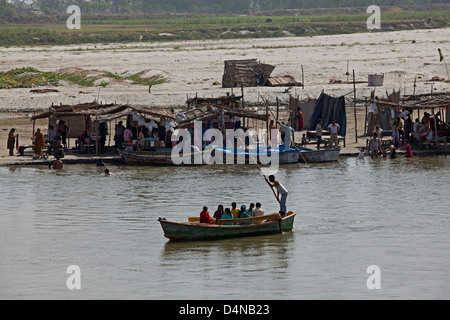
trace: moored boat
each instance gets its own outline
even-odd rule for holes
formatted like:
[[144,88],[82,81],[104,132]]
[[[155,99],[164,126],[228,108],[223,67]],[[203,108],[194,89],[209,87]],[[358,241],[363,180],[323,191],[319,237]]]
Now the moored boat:
[[164,218],[158,218],[164,232],[164,236],[172,240],[185,240],[189,241],[198,240],[211,240],[240,237],[256,236],[260,235],[273,234],[291,231],[293,227],[294,219],[296,214],[290,210],[285,217],[281,217],[279,213],[250,218],[243,218],[218,220],[216,224],[210,224],[200,223],[198,218],[189,218],[189,222],[177,222],[169,221]]
[[220,152],[223,154],[223,158],[231,156],[234,157],[234,162],[237,163],[245,159],[245,163],[254,163],[255,159],[259,163],[261,163],[260,158],[261,153],[268,157],[278,155],[279,159],[279,164],[289,164],[301,162],[329,162],[338,161],[340,150],[339,148],[328,148],[320,150],[315,150],[301,147],[291,148],[285,151],[284,146],[280,146],[277,150],[273,150],[270,148],[261,148],[248,150],[240,148],[229,149],[225,148],[215,148],[215,153]]
[[303,149],[302,150],[302,154],[304,158],[305,158],[307,162],[331,162],[338,161],[338,160],[340,153],[340,149],[338,148],[328,148],[320,150],[307,149],[305,148]]
[[[123,162],[130,165],[144,165],[167,166],[178,165],[173,162],[172,155],[172,148],[159,148],[152,151],[142,151],[138,152],[118,149],[118,151],[122,161]],[[197,153],[194,152],[187,156],[191,158],[190,164],[183,164],[186,165],[201,165],[205,164],[202,157],[198,158],[202,159],[200,164],[197,163],[195,156]],[[202,156],[201,153],[200,151],[200,156]]]

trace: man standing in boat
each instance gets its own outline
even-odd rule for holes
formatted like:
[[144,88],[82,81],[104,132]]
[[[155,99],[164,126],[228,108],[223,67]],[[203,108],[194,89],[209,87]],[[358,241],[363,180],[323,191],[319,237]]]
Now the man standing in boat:
[[[288,192],[286,188],[280,183],[276,180],[274,175],[270,175],[268,179],[269,179],[269,185],[273,188],[275,187],[277,191],[277,196],[279,200],[280,204],[280,214],[281,216],[285,216],[286,212],[286,201],[288,194]],[[280,200],[280,196],[281,194],[281,198]]]

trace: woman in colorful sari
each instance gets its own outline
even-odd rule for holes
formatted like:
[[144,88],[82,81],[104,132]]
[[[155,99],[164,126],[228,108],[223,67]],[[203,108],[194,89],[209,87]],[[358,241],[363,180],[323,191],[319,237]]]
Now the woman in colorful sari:
[[37,156],[42,156],[42,150],[45,145],[44,136],[39,128],[38,128],[35,134],[34,135],[34,149],[33,147],[34,154],[39,155]]

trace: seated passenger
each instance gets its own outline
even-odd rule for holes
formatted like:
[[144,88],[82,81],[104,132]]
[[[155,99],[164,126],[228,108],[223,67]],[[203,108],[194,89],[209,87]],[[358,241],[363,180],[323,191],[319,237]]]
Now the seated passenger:
[[[226,208],[224,212],[221,217],[222,220],[227,219],[233,219],[233,215],[231,213],[230,208]],[[220,223],[223,225],[232,225],[232,223]]]
[[234,201],[232,204],[232,207],[230,211],[233,216],[233,218],[238,218],[239,216],[240,210],[236,208],[236,204]]
[[240,209],[239,218],[247,218],[251,217],[251,214],[246,210],[246,206],[244,205],[242,205]]
[[224,211],[223,205],[219,205],[217,210],[215,212],[213,216],[213,218],[214,218],[216,222],[220,219],[221,219],[222,215],[223,215]]
[[[250,218],[252,217],[250,213],[246,210],[246,206],[244,205],[242,205],[240,209],[239,219],[240,218]],[[247,225],[251,223],[249,222],[247,223],[239,223],[239,225]]]
[[257,202],[256,205],[255,209],[252,212],[252,216],[255,217],[264,215],[264,211],[261,208],[261,203]]
[[200,213],[200,223],[213,224],[214,224],[214,222],[213,220],[210,216],[208,211],[208,207],[206,206],[204,206],[202,211]]

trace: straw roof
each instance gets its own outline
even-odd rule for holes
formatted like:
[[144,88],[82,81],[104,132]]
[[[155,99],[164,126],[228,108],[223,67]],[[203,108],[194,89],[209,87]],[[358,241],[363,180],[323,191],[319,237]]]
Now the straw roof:
[[84,116],[90,116],[101,122],[108,121],[123,117],[131,113],[135,112],[145,117],[153,119],[158,119],[162,117],[173,119],[175,119],[174,114],[168,110],[162,110],[142,108],[128,105],[108,104],[100,104],[94,101],[95,102],[72,105],[60,105],[58,106],[52,105],[49,110],[33,116],[30,118],[33,120],[51,117],[61,117]]
[[441,93],[437,94],[426,94],[422,95],[410,96],[405,97],[404,102],[402,103],[389,102],[389,101],[371,99],[370,101],[377,103],[381,105],[387,105],[389,106],[400,107],[404,109],[427,109],[442,108],[446,108],[450,107],[450,93]]
[[262,114],[255,111],[246,109],[238,108],[226,108],[219,106],[205,105],[201,105],[194,108],[189,109],[184,112],[186,119],[178,123],[178,127],[182,127],[192,123],[194,121],[205,121],[215,119],[222,115],[222,111],[225,116],[235,116],[244,117],[266,121],[267,117],[266,113]]

